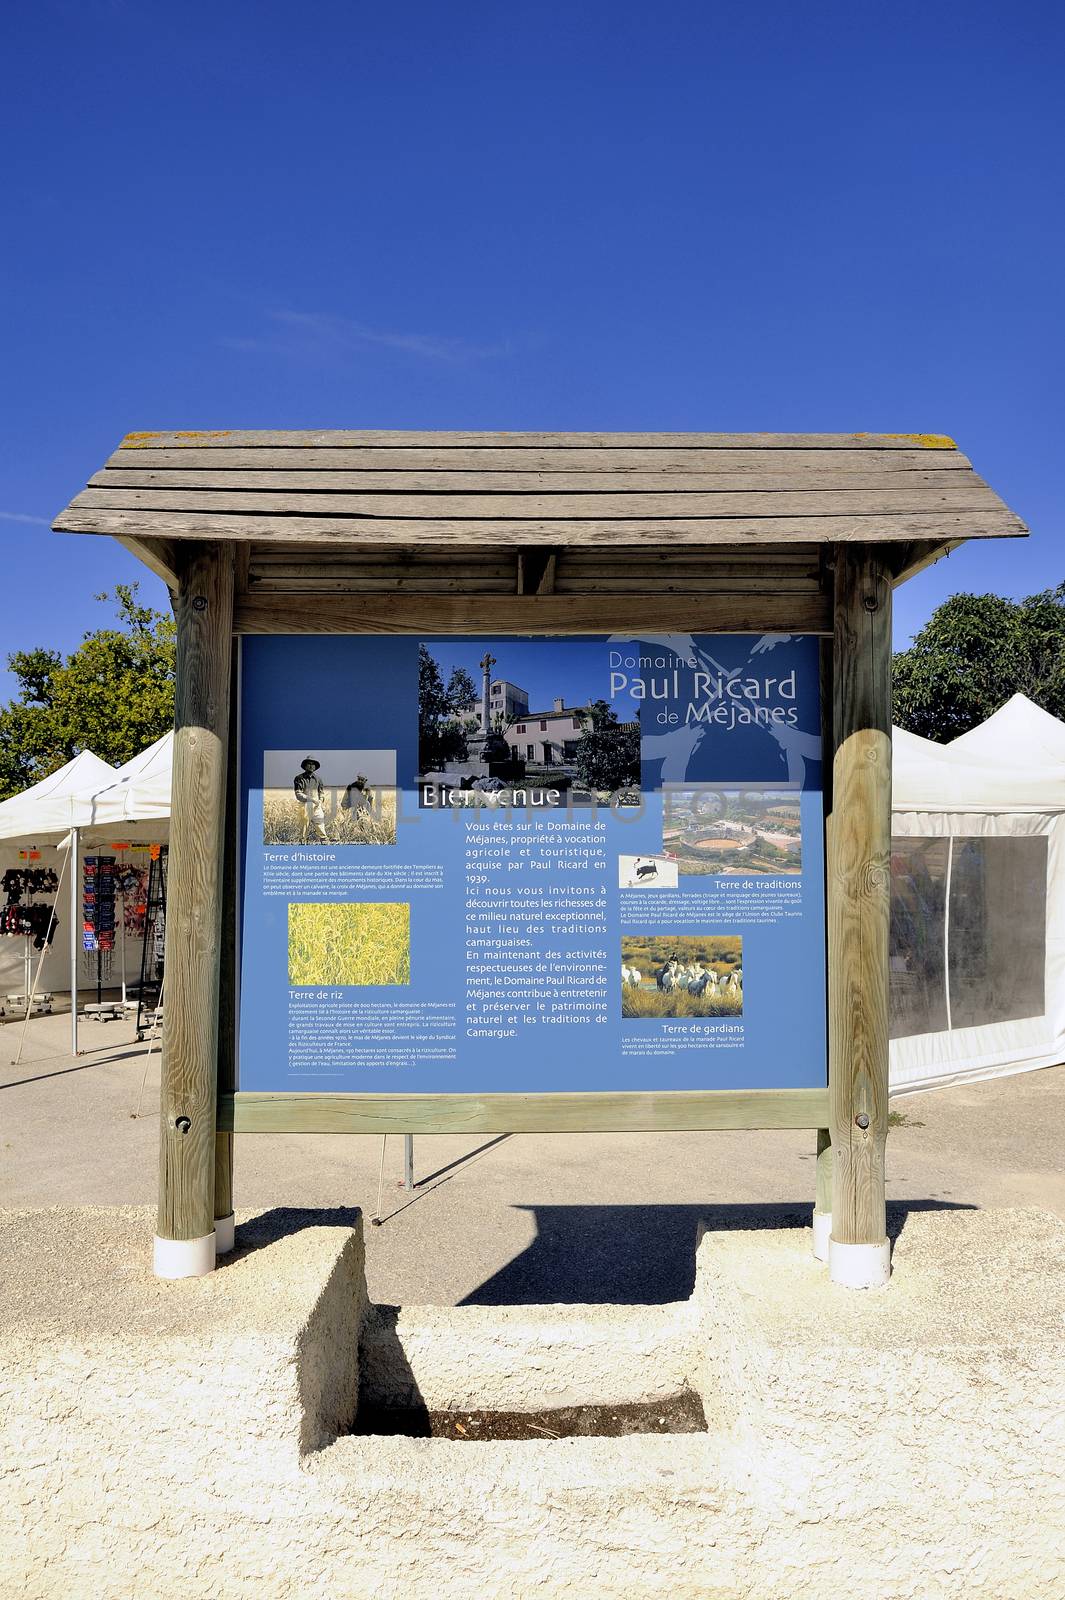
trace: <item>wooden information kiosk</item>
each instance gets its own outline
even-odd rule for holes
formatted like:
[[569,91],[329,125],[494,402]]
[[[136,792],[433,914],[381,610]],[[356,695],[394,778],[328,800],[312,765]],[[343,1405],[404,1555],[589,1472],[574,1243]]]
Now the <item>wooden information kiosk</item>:
[[[888,1279],[884,1158],[887,1127],[892,588],[969,539],[1027,532],[949,439],[932,435],[751,435],[223,431],[130,434],[55,523],[56,531],[114,536],[170,586],[178,621],[178,649],[156,1271],[169,1277],[203,1274],[232,1242],[233,1132],[447,1132],[810,1128],[818,1139],[815,1246],[836,1281],[862,1288]],[[261,853],[262,737],[238,773],[237,693],[253,659],[250,635],[293,640],[326,640],[307,675],[306,701],[346,709],[384,694],[392,667],[363,671],[368,638],[388,642],[401,677],[418,641],[455,638],[454,661],[469,660],[463,640],[491,639],[484,662],[503,657],[496,640],[656,640],[666,659],[726,660],[729,636],[753,636],[744,662],[791,640],[821,669],[816,798],[819,837],[806,827],[802,848],[818,879],[805,887],[817,944],[803,949],[803,992],[815,996],[803,1064],[792,1068],[786,1043],[759,1047],[758,1012],[772,1009],[747,960],[746,1050],[640,1062],[641,1021],[623,1072],[610,1043],[622,1020],[611,998],[595,1050],[562,1090],[568,1030],[559,1027],[539,1054],[550,1088],[493,1089],[486,1067],[441,1067],[391,1091],[367,1069],[370,1090],[330,1092],[259,1072],[247,1049],[237,1080],[238,985],[251,980],[248,916],[238,927],[238,905],[250,890],[251,837]],[[550,744],[550,718],[569,714],[561,694],[524,745],[522,685],[499,679],[503,711],[489,718],[486,664],[484,706],[465,718],[466,747],[447,792],[488,805],[520,771],[564,794],[585,736],[637,725],[585,694],[566,743]],[[677,929],[669,923],[656,984],[622,955],[623,983],[644,984],[649,1009],[685,974],[690,999],[673,1007],[685,1027],[726,1028],[745,1008],[737,954],[716,968],[706,952],[725,948],[676,936],[688,964],[666,948]],[[316,819],[325,736],[296,765],[311,776],[294,801]],[[795,698],[796,673],[751,679]],[[264,900],[258,921],[284,937],[283,915]],[[531,1003],[522,984],[511,993],[515,1015]],[[401,792],[424,761],[392,779]],[[454,1081],[454,1093],[418,1088]],[[815,1061],[808,1040],[828,1039]]]

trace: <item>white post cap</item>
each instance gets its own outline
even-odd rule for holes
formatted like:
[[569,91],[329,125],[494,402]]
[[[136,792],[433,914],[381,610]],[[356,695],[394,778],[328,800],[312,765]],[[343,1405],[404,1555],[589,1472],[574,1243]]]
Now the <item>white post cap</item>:
[[890,1242],[885,1238],[882,1242],[871,1244],[842,1243],[830,1239],[828,1261],[831,1281],[846,1287],[856,1289],[876,1288],[887,1284],[890,1276]]
[[208,1236],[192,1240],[172,1240],[154,1236],[153,1269],[157,1277],[173,1280],[206,1275],[214,1269],[216,1257],[216,1236],[213,1231]]
[[235,1215],[231,1212],[228,1216],[215,1219],[215,1229],[216,1255],[222,1255],[230,1252],[234,1249],[235,1241]]
[[816,1260],[824,1263],[828,1263],[832,1220],[831,1213],[814,1211],[812,1218],[813,1240],[812,1252]]

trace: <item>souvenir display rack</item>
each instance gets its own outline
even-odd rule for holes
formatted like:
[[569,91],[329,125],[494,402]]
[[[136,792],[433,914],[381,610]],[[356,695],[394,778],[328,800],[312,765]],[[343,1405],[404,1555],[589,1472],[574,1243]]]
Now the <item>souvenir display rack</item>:
[[[24,938],[24,986],[21,995],[9,994],[5,998],[21,1012],[30,1003],[37,1010],[51,1010],[51,995],[32,996],[32,976],[33,950],[40,951],[52,944],[58,925],[54,901],[58,890],[58,877],[52,868],[28,865],[9,868],[0,880],[5,902],[0,908],[0,936]],[[37,859],[37,852],[26,853],[27,862]],[[51,896],[47,902],[37,896]]]
[[102,1004],[104,974],[110,979],[115,940],[115,857],[111,855],[86,855],[83,862],[82,929],[82,949],[89,955],[95,954],[97,1005]]

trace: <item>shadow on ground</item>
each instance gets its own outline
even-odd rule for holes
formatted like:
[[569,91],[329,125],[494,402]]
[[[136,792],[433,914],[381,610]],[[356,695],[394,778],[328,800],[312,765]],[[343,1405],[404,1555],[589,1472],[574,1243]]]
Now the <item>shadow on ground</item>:
[[[801,1228],[810,1226],[811,1206],[808,1200],[800,1204],[577,1206],[531,1206],[538,1227],[535,1242],[465,1298],[468,1305],[504,1305],[560,1303],[659,1304],[688,1298],[694,1288],[696,1235],[700,1223],[712,1231]],[[894,1241],[903,1229],[907,1215],[915,1211],[972,1209],[976,1207],[929,1200],[888,1206],[888,1236]]]
[[[73,1065],[18,1078],[6,1083],[0,1083],[0,1091],[19,1087],[126,1061],[143,1062],[145,1055],[145,1047],[137,1042],[124,1047],[120,1046],[112,1049],[110,1054],[102,1054],[108,1046],[99,1046],[96,1052],[86,1052],[87,1056],[91,1054],[91,1059],[79,1060]],[[58,1054],[51,1056],[26,1060],[18,1064],[23,1070],[46,1064],[51,1060],[69,1059],[64,1056]],[[159,1060],[159,1051],[157,1046],[154,1051],[155,1060]],[[11,1061],[13,1067],[17,1064]]]
[[[689,1298],[694,1287],[696,1234],[701,1223],[714,1232],[810,1227],[811,1206],[806,1200],[796,1204],[545,1206],[521,1207],[534,1215],[538,1232],[533,1243],[459,1302],[466,1305],[607,1304],[623,1305],[662,1304]],[[274,1208],[237,1228],[237,1249],[223,1261],[227,1265],[249,1251],[309,1227],[356,1227],[361,1212],[355,1207],[327,1209]],[[910,1213],[978,1209],[972,1205],[928,1199],[888,1205],[888,1235],[897,1240]]]

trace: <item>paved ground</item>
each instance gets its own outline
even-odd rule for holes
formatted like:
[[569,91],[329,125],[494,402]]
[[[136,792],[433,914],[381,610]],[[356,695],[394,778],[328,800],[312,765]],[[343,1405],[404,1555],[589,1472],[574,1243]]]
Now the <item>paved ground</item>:
[[[705,1217],[732,1228],[808,1222],[814,1183],[813,1136],[806,1133],[733,1133],[672,1135],[562,1135],[418,1138],[415,1143],[415,1193],[400,1189],[402,1139],[388,1140],[383,1227],[367,1229],[367,1274],[373,1299],[405,1304],[592,1302],[656,1303],[687,1296],[692,1284],[696,1222]],[[85,1024],[79,1060],[68,1055],[69,1020],[55,1016],[30,1022],[21,1064],[14,1066],[21,1025],[0,1027],[0,1205],[143,1204],[155,1201],[159,1053],[148,1059],[126,1023]],[[1065,1066],[893,1101],[904,1120],[889,1139],[889,1198],[907,1208],[1038,1206],[1065,1217],[1060,1131],[1065,1113]],[[236,1140],[237,1209],[269,1206],[362,1207],[368,1217],[375,1210],[381,1142],[377,1137],[245,1135]]]

